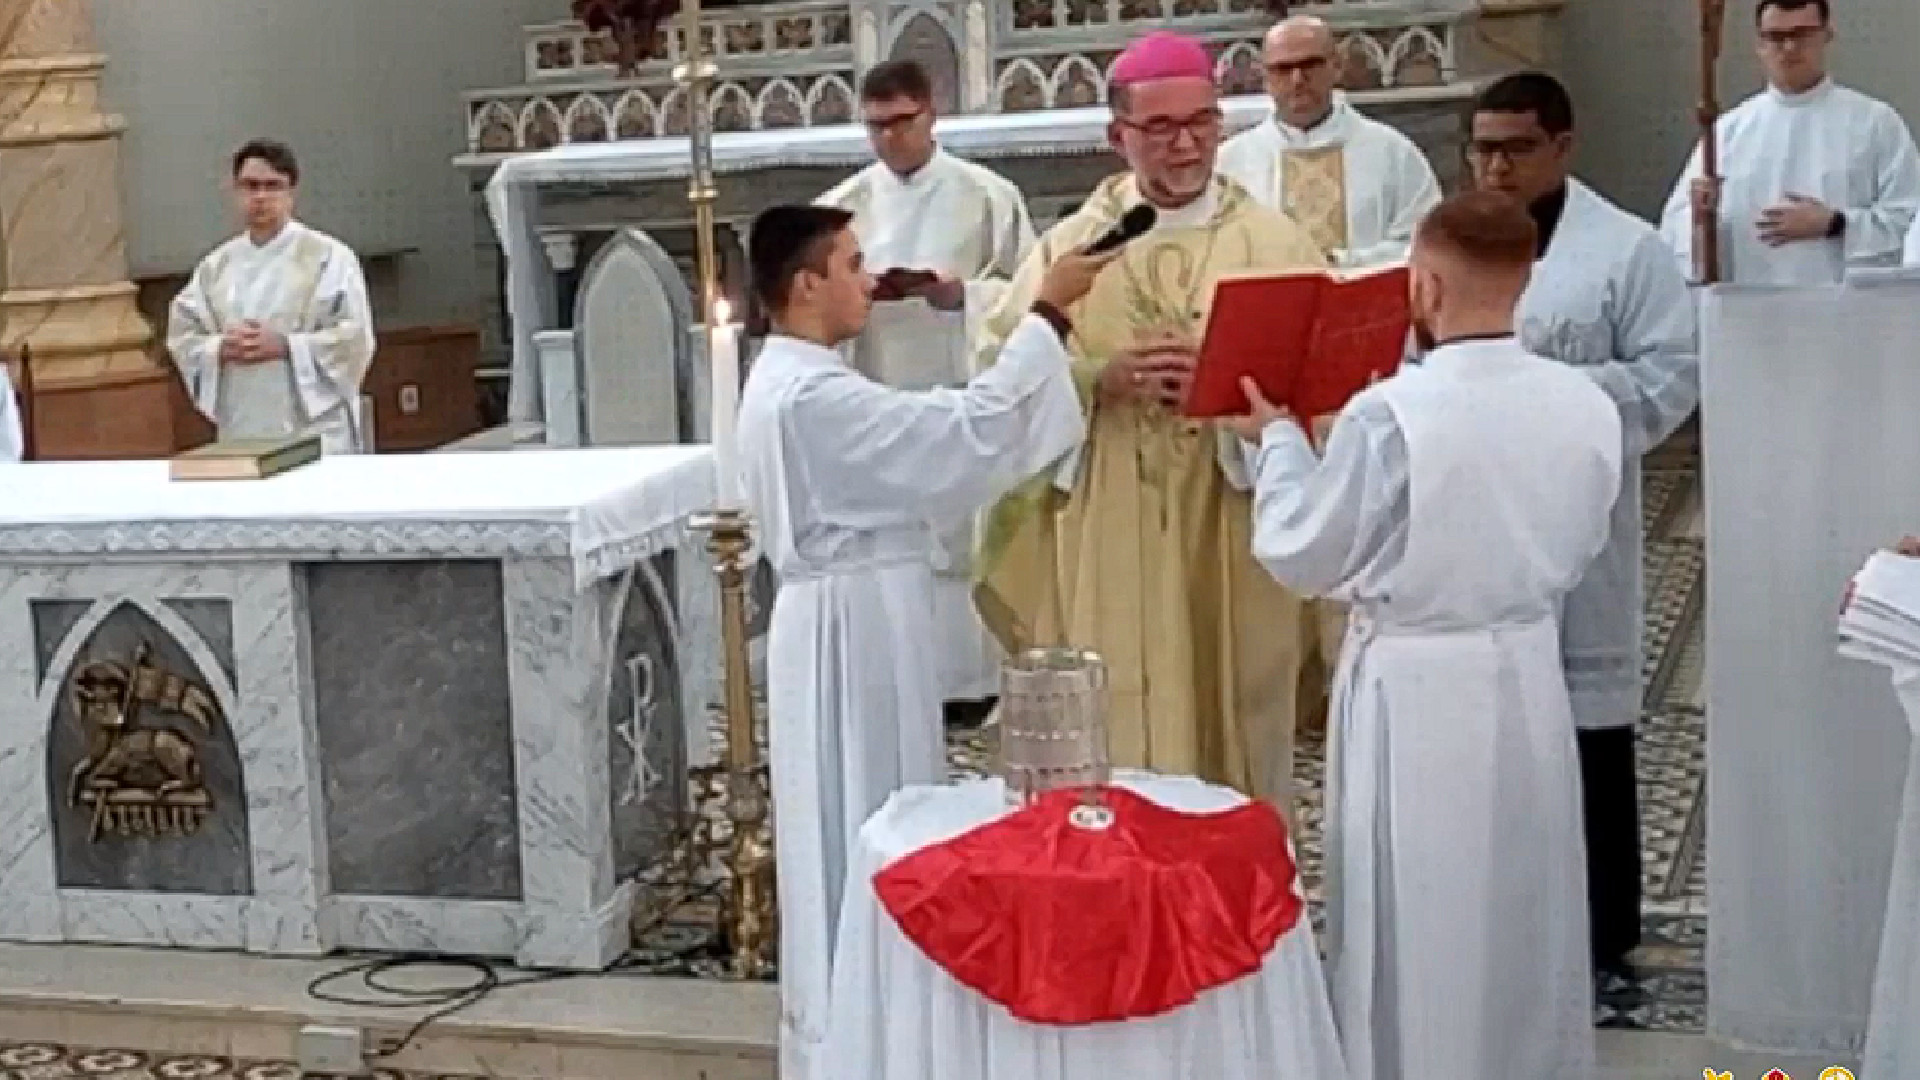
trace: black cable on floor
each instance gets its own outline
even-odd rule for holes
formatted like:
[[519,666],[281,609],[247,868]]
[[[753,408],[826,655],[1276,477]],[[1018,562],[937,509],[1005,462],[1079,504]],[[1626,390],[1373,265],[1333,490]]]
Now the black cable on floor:
[[[432,1008],[400,1037],[369,1050],[369,1057],[378,1061],[396,1056],[412,1044],[427,1027],[473,1005],[500,990],[573,978],[604,977],[619,974],[642,974],[661,965],[628,953],[603,972],[562,971],[503,974],[503,966],[485,958],[410,955],[373,957],[315,977],[305,991],[311,999],[335,1005],[359,1008],[390,1009]],[[463,968],[476,976],[471,982],[457,986],[420,987],[395,985],[384,978],[397,970],[422,967]],[[693,888],[655,916],[633,936],[641,939],[669,923],[673,914],[697,900],[713,898],[716,886]],[[328,989],[339,982],[357,975],[368,996],[354,996]],[[707,942],[673,953],[671,960],[683,960],[713,945]]]

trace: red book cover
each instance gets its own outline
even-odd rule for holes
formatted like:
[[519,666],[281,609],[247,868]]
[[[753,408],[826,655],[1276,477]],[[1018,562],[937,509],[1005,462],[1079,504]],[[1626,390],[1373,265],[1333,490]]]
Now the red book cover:
[[1223,279],[1218,283],[1184,414],[1200,419],[1243,415],[1249,407],[1239,379],[1251,376],[1268,400],[1304,420],[1339,412],[1351,398],[1375,380],[1394,373],[1405,355],[1411,324],[1407,267],[1393,266],[1354,273],[1324,271]]

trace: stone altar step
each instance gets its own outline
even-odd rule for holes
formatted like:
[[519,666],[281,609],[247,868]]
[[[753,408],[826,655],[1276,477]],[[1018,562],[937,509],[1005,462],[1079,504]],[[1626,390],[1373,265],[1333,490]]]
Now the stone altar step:
[[[156,1054],[200,1054],[243,1061],[293,1062],[299,1029],[312,1023],[364,1029],[370,1046],[398,1037],[431,1010],[348,1007],[315,1000],[307,991],[315,979],[354,964],[353,958],[300,960],[175,950],[59,945],[0,945],[0,1041],[133,1050]],[[581,1080],[774,1080],[777,991],[772,985],[614,975],[578,975],[498,990],[473,1006],[429,1025],[409,1048],[373,1067],[415,1073]],[[456,987],[474,980],[470,970],[420,968],[391,973],[388,981],[410,987]],[[356,977],[331,986],[335,994],[363,997],[367,992]],[[505,980],[520,973],[502,969]]]

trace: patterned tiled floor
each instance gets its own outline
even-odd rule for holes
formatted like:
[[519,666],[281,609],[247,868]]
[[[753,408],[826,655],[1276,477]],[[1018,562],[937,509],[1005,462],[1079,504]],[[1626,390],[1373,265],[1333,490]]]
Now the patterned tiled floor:
[[[1644,1005],[1603,1011],[1601,1026],[1673,1033],[1698,1033],[1703,1028],[1706,994],[1703,958],[1706,929],[1704,825],[1705,722],[1700,688],[1703,546],[1698,535],[1698,489],[1693,455],[1683,447],[1650,460],[1643,487],[1644,518],[1649,539],[1645,559],[1648,694],[1638,738],[1642,826],[1645,941],[1637,957],[1646,990]],[[132,1080],[300,1080],[298,1069],[286,1063],[233,1061],[201,1056],[152,1057],[134,1052],[69,1049],[52,1045],[0,1045],[0,1080],[67,1080],[75,1077]],[[1296,774],[1305,797],[1299,811],[1301,872],[1319,922],[1322,745],[1309,739],[1300,747]],[[632,959],[634,966],[659,974],[701,975],[711,969],[700,958],[705,932],[692,926],[669,924],[658,929]],[[957,775],[978,774],[993,760],[986,736],[969,732],[950,738],[950,760]],[[379,1080],[432,1080],[426,1077],[379,1071]]]

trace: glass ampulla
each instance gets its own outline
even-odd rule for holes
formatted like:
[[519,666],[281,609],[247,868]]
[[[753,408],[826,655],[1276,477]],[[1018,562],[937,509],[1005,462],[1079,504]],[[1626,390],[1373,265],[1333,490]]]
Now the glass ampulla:
[[1004,663],[1001,670],[1000,745],[1002,772],[1010,801],[1025,804],[1048,792],[1064,788],[1083,789],[1092,803],[1110,780],[1108,733],[1109,674],[1102,658],[1093,652],[1065,647],[1026,650]]

